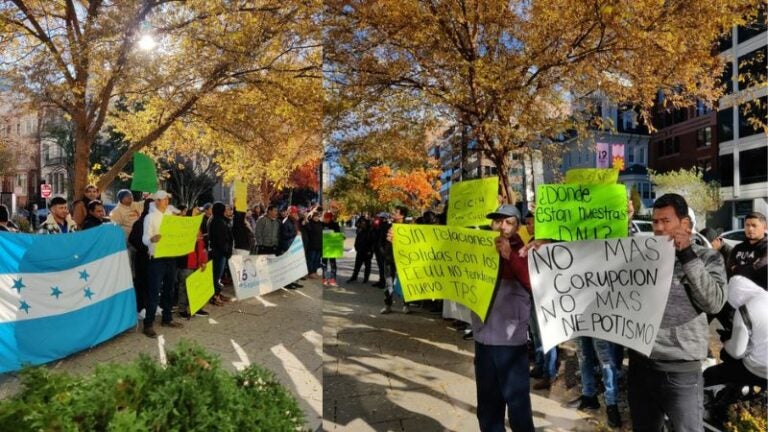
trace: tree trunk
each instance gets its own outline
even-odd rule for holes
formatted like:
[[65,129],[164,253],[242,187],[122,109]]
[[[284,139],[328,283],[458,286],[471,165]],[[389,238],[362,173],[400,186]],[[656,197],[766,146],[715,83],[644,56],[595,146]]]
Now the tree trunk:
[[92,137],[89,136],[85,113],[72,117],[74,125],[74,139],[75,143],[74,156],[74,174],[72,196],[72,202],[81,198],[84,190],[88,183],[88,175],[90,168],[90,157]]
[[494,152],[489,155],[496,167],[498,172],[500,193],[502,200],[502,204],[515,204],[513,195],[511,192],[509,181],[509,166],[507,156],[502,152]]

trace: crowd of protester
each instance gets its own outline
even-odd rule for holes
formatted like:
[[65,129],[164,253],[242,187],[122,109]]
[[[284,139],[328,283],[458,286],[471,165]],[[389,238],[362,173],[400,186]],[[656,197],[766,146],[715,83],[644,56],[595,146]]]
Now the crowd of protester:
[[[657,339],[649,358],[614,343],[593,337],[581,337],[575,340],[581,385],[581,395],[568,403],[570,407],[586,411],[600,409],[600,390],[609,426],[620,427],[623,422],[618,400],[628,400],[633,431],[660,431],[665,420],[677,431],[699,431],[703,429],[703,388],[720,384],[729,384],[710,405],[713,415],[724,419],[729,393],[740,392],[743,385],[755,385],[765,392],[768,375],[768,288],[768,260],[765,216],[757,212],[748,213],[744,222],[745,241],[731,249],[721,237],[722,230],[705,229],[700,232],[712,246],[694,244],[695,221],[684,198],[676,194],[668,194],[657,199],[653,207],[654,233],[673,238],[676,254],[673,281]],[[502,264],[492,306],[484,323],[471,313],[472,320],[457,319],[455,328],[467,327],[464,339],[475,339],[475,374],[478,391],[477,417],[482,431],[503,430],[506,409],[510,428],[514,431],[533,430],[528,381],[533,377],[533,390],[548,390],[561,378],[559,348],[543,351],[531,293],[526,260],[527,250],[548,242],[536,239],[533,213],[529,212],[523,217],[520,210],[509,204],[488,215],[489,228],[501,232],[496,244]],[[391,223],[407,223],[408,208],[396,207],[391,214],[383,212],[373,217],[363,213],[356,220],[355,261],[349,283],[356,283],[363,270],[363,283],[370,282],[372,258],[376,260],[379,278],[373,285],[384,289],[384,315],[392,312],[394,286],[398,283],[392,253]],[[716,363],[710,344],[714,339],[708,323],[719,320],[721,348],[718,356],[721,362],[702,372],[703,366]],[[446,218],[430,211],[417,218],[416,223],[440,224]],[[441,302],[444,315],[451,301],[416,303],[425,312],[434,312]],[[517,231],[524,226],[530,238],[526,247]],[[405,303],[402,312],[409,313],[414,305]],[[514,333],[507,331],[511,322],[517,322]],[[630,204],[630,221],[634,211]]]

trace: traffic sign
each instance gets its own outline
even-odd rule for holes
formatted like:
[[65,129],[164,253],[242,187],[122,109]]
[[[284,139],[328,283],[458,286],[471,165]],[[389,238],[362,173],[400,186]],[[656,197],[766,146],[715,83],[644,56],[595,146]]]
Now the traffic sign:
[[49,198],[52,194],[52,189],[51,185],[47,184],[43,184],[39,187],[41,188],[41,196],[44,198]]

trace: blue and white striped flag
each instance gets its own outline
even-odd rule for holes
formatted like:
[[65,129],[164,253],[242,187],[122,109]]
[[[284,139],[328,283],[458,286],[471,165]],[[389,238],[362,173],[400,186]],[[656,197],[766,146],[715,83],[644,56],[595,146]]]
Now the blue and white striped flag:
[[25,364],[37,365],[59,359],[101,343],[134,326],[137,320],[135,295],[123,231],[115,225],[107,224],[93,229],[67,234],[45,235],[17,234],[0,232],[0,372],[19,370]]

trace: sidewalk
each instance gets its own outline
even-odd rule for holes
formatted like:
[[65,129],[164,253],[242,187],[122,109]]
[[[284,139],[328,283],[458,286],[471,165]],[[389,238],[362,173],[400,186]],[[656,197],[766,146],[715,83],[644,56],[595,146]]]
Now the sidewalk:
[[[262,297],[233,302],[220,307],[208,305],[204,308],[210,313],[210,317],[194,317],[189,321],[178,318],[185,326],[181,330],[155,326],[160,335],[157,339],[146,338],[138,329],[131,330],[92,349],[49,364],[50,368],[76,374],[89,373],[99,364],[128,362],[138,357],[140,352],[164,362],[164,351],[172,348],[182,338],[194,341],[221,358],[223,367],[233,371],[251,364],[257,364],[271,370],[298,400],[306,419],[306,427],[313,431],[319,430],[321,425],[322,397],[321,355],[322,339],[320,332],[322,308],[322,285],[316,280],[300,281],[304,287],[296,290],[279,290]],[[19,389],[19,381],[15,374],[2,374],[0,378],[0,398],[7,398]],[[234,294],[231,290],[224,293],[230,296]]]
[[[438,315],[432,315],[413,307],[413,313],[405,316],[401,311],[402,303],[396,300],[392,314],[380,316],[379,311],[383,306],[383,291],[368,284],[356,283],[344,284],[350,276],[354,261],[354,250],[338,261],[340,287],[324,289],[323,337],[323,383],[323,429],[330,431],[478,431],[473,362],[474,342],[465,340]],[[534,392],[532,396],[535,426],[542,431],[595,431],[596,424],[587,421],[585,414],[560,406],[570,393],[557,400],[546,392]],[[378,280],[378,272],[374,270],[371,283]],[[351,249],[353,239],[347,238],[346,248]]]

